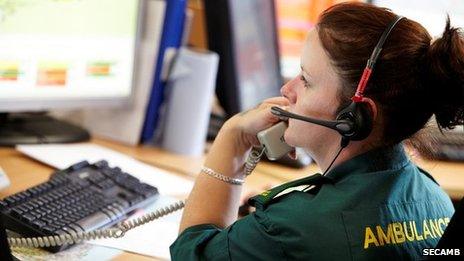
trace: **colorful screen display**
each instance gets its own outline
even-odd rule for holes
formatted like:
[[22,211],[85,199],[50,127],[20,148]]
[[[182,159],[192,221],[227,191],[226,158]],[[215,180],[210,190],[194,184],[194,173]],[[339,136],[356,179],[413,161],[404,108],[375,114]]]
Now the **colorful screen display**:
[[14,100],[57,99],[79,99],[129,97],[131,93],[137,28],[138,0],[1,0],[0,5],[0,100]]

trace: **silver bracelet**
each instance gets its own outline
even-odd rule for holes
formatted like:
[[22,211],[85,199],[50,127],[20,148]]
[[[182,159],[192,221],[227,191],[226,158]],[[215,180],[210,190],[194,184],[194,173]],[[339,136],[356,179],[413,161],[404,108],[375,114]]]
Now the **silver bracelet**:
[[235,185],[241,185],[245,182],[244,181],[243,179],[232,178],[221,174],[207,167],[203,166],[201,170],[201,172],[202,172],[212,177],[220,180],[227,183]]

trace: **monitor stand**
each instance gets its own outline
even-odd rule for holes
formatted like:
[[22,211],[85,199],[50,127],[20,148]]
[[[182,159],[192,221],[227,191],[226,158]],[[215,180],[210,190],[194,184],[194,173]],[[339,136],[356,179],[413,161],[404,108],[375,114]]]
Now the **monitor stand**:
[[60,121],[44,114],[20,114],[0,113],[0,146],[14,146],[18,144],[34,144],[57,143],[63,143],[80,142],[89,140],[90,136],[88,132],[81,128],[63,121]]

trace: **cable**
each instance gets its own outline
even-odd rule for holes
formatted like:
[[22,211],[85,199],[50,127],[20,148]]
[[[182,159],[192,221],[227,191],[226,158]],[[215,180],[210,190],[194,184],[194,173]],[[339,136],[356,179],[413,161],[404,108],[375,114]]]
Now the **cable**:
[[185,200],[181,200],[170,205],[129,221],[124,221],[118,224],[116,228],[103,229],[99,229],[87,232],[71,232],[70,234],[66,234],[51,236],[24,238],[14,237],[8,238],[8,242],[11,247],[48,247],[59,246],[67,244],[72,244],[79,243],[86,240],[92,240],[104,238],[120,238],[124,236],[126,232],[134,228],[150,222],[172,213],[181,209],[185,206]]
[[341,152],[346,146],[344,146],[342,145],[334,158],[333,159],[329,166],[328,167],[324,172],[322,175],[325,176],[328,171],[329,171],[333,164],[340,154]]
[[248,156],[244,166],[245,168],[244,173],[245,171],[245,176],[247,176],[251,174],[254,169],[255,169],[257,164],[258,164],[265,150],[265,148],[263,147],[253,147],[253,148]]

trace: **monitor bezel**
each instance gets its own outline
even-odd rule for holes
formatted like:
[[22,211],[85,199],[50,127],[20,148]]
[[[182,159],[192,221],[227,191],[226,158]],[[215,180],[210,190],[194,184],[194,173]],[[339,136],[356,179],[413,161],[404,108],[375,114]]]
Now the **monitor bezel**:
[[0,113],[21,112],[27,112],[46,111],[54,109],[80,109],[90,107],[94,108],[107,107],[115,108],[118,107],[129,107],[133,102],[137,87],[136,73],[138,69],[137,66],[139,58],[139,53],[141,42],[143,24],[145,12],[144,13],[145,0],[135,0],[138,6],[137,9],[136,30],[133,55],[134,59],[133,60],[131,86],[129,94],[125,96],[105,97],[86,97],[70,98],[66,97],[60,98],[45,98],[41,99],[35,98],[12,98],[4,99],[0,98]]
[[[231,0],[204,0],[205,17],[205,22],[207,29],[208,48],[220,55],[218,71],[216,82],[216,94],[220,104],[226,113],[225,117],[228,118],[246,109],[242,107],[241,98],[241,89],[239,86],[240,82],[238,77],[237,60],[235,52],[235,35],[232,27],[233,23],[231,15]],[[272,26],[274,30],[273,43],[275,47],[276,73],[281,81],[277,84],[281,87],[284,81],[280,63],[280,52],[278,38],[278,29],[275,3],[271,0],[270,6],[274,15]],[[220,42],[217,38],[218,34],[223,39],[229,39],[225,42]]]

